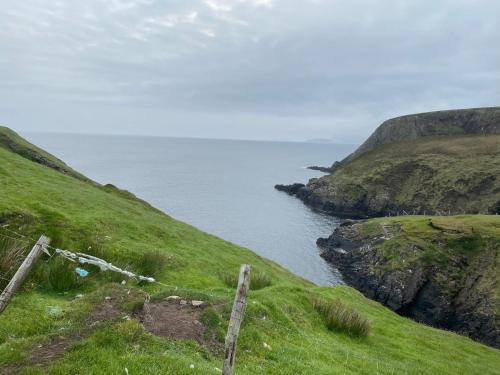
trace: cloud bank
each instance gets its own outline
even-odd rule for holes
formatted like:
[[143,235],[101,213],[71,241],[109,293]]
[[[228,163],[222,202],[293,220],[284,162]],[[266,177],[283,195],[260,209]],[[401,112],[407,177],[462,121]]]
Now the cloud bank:
[[341,142],[360,142],[384,119],[405,113],[464,107],[500,105],[500,3],[493,0],[424,0],[420,1],[398,0],[202,0],[88,0],[82,3],[57,0],[5,0],[0,12],[0,123],[24,130],[142,134],[228,138],[297,140],[312,138],[331,138]]

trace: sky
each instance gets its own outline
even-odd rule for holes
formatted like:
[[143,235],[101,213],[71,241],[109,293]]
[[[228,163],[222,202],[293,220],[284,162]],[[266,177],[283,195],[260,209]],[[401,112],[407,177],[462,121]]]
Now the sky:
[[0,10],[0,124],[22,131],[154,135],[168,136],[299,141],[320,138],[342,143],[360,143],[385,119],[410,113],[457,108],[495,106],[500,104],[500,2],[496,0],[98,0],[73,1],[51,0],[3,0]]

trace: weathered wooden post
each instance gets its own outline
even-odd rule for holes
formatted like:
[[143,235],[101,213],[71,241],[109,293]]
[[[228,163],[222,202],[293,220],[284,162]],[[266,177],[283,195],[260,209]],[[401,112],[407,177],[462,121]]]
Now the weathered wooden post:
[[223,375],[233,375],[233,371],[235,362],[236,348],[240,327],[244,317],[247,293],[250,286],[250,265],[242,264],[240,270],[238,284],[232,311],[225,342],[224,362],[223,369]]
[[23,283],[27,275],[34,264],[46,246],[50,243],[50,239],[46,236],[42,235],[23,262],[9,283],[0,296],[0,313],[2,313],[5,309],[9,303],[12,297]]

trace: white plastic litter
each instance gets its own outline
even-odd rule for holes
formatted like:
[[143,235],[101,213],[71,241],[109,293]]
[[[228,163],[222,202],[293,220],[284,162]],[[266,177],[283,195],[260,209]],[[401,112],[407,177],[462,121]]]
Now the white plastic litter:
[[102,259],[83,253],[73,253],[67,250],[56,249],[56,253],[60,255],[73,262],[77,262],[81,264],[87,264],[94,265],[98,267],[103,271],[111,271],[119,273],[129,277],[130,278],[134,278],[140,281],[146,281],[151,283],[156,281],[154,278],[137,275],[129,271],[124,270]]

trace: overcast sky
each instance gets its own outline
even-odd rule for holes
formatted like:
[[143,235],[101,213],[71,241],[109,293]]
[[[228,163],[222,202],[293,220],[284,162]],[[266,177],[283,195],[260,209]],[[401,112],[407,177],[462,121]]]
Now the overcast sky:
[[327,138],[346,143],[360,143],[383,119],[409,113],[442,109],[500,105],[500,0],[205,0],[3,0],[0,10],[0,123],[21,131],[51,131],[159,135],[222,138],[295,140]]

